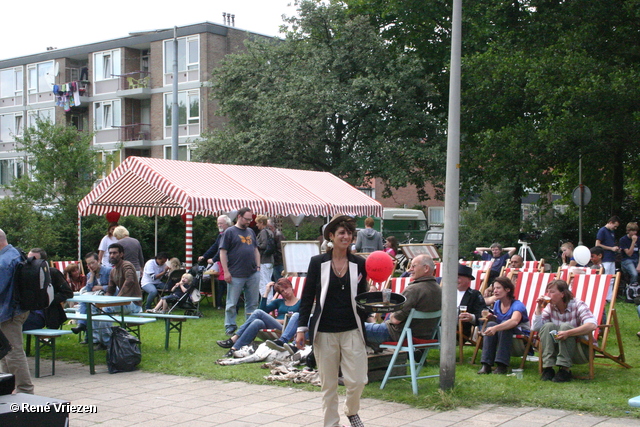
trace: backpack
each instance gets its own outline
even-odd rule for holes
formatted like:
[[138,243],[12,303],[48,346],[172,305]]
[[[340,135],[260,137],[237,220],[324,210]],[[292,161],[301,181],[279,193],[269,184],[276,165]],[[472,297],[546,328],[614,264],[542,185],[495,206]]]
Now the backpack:
[[34,257],[27,257],[23,251],[20,251],[22,260],[16,266],[14,277],[14,298],[18,303],[22,310],[42,310],[48,308],[54,297],[54,291],[50,274],[49,266],[46,260],[38,259]]
[[268,256],[273,255],[276,251],[276,245],[274,236],[272,232],[268,230],[267,231],[267,240],[265,249],[263,253],[264,256]]
[[626,301],[629,302],[634,302],[635,299],[640,297],[640,286],[636,282],[635,284],[631,284],[627,285],[626,292]]

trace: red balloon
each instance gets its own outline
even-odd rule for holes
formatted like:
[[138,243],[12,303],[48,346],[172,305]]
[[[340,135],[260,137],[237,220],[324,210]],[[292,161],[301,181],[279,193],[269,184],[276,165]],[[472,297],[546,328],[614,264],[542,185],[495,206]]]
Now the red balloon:
[[111,211],[105,215],[106,218],[109,223],[117,223],[119,220],[121,216],[121,215],[119,212],[115,211]]
[[375,251],[367,257],[365,266],[366,268],[368,278],[376,282],[383,282],[393,273],[394,263],[390,255],[383,251]]

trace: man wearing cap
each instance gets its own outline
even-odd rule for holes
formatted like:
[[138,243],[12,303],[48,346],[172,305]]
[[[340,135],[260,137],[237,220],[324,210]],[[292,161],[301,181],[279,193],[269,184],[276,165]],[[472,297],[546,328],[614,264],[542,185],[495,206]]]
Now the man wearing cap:
[[472,325],[479,325],[478,321],[482,316],[482,310],[486,308],[484,299],[479,291],[471,288],[471,281],[475,279],[472,268],[459,263],[458,269],[457,302],[457,306],[467,306],[466,312],[460,313],[459,318],[463,323],[463,332],[466,337],[470,337]]
[[[433,312],[441,309],[441,288],[437,283],[434,276],[435,266],[432,258],[423,254],[417,256],[412,260],[409,271],[413,280],[402,293],[407,298],[401,310],[392,313],[384,323],[365,323],[367,343],[375,346],[387,341],[398,341],[408,316],[413,308],[419,311],[428,312]],[[433,330],[438,324],[438,319],[419,319],[412,322],[411,329],[415,338],[428,339],[433,338]]]

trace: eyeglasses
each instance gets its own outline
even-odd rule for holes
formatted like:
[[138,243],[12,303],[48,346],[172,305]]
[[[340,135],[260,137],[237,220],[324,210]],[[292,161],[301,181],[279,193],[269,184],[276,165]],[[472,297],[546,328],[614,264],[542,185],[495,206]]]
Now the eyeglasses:
[[246,217],[241,217],[245,220],[248,221],[252,221],[253,217],[252,216],[248,218]]

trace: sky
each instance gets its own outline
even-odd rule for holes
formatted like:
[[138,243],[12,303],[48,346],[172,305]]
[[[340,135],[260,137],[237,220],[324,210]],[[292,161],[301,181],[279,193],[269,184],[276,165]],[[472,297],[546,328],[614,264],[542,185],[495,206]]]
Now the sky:
[[282,15],[293,16],[297,12],[292,0],[186,0],[179,2],[140,0],[111,0],[100,2],[93,0],[65,3],[42,0],[6,0],[2,7],[3,22],[0,26],[0,59],[6,59],[43,52],[49,47],[64,48],[76,46],[128,36],[132,32],[136,32],[181,26],[207,21],[223,25],[223,11],[235,15],[235,28],[272,36],[278,35],[279,26],[283,24]]

